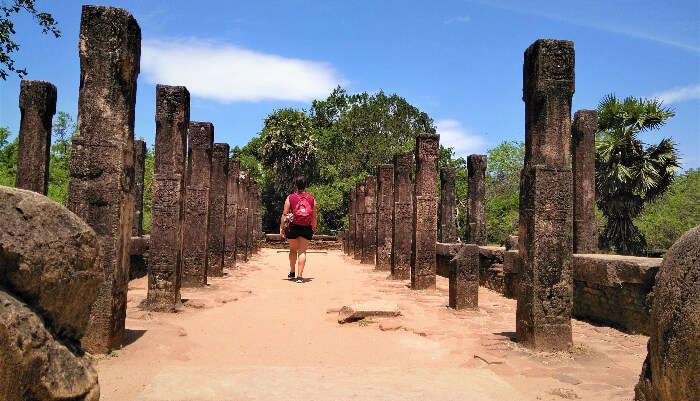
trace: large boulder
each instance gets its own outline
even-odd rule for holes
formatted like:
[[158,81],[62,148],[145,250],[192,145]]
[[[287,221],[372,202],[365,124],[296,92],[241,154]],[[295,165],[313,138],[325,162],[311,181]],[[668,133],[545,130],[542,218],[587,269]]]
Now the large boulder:
[[639,382],[635,389],[635,401],[700,400],[700,225],[683,235],[671,248],[665,256],[656,278],[656,284],[653,292],[654,298],[651,313],[651,334],[648,344],[648,354],[643,364]]
[[97,296],[103,277],[100,246],[95,232],[82,220],[63,206],[36,192],[0,186],[0,274],[0,285],[26,303],[41,316],[51,332],[63,339],[77,342],[83,336],[90,314],[90,308]]
[[100,395],[97,374],[89,358],[57,341],[44,325],[41,318],[19,299],[0,289],[0,372],[0,400],[29,400],[44,401],[55,400],[98,401]]

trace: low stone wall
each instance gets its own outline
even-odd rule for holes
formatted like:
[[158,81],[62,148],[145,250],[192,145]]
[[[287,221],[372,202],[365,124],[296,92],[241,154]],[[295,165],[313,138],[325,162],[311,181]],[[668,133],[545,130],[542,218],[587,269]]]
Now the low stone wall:
[[[315,235],[309,245],[309,249],[336,249],[340,250],[342,245],[336,236],[324,235]],[[279,234],[265,234],[265,239],[262,247],[278,249],[286,249],[288,246],[286,239]]]
[[[646,258],[615,255],[591,254],[573,254],[574,294],[573,313],[574,317],[612,326],[627,332],[649,334],[651,300],[649,295],[653,288],[657,271],[661,264],[662,258]],[[501,247],[479,246],[480,260],[480,285],[498,292],[510,298],[517,298],[518,276],[520,269],[520,259],[518,250],[506,250]],[[456,254],[461,244],[449,244],[437,243],[437,271],[440,276],[449,277],[450,261]]]

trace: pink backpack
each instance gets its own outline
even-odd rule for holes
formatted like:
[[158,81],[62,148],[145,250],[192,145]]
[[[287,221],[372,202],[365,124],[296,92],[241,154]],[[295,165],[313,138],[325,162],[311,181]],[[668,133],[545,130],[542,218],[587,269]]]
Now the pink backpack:
[[313,208],[307,194],[305,192],[300,194],[293,194],[292,196],[296,195],[296,202],[293,206],[292,214],[293,214],[291,221],[293,224],[301,226],[311,226],[313,222],[312,218],[312,214]]

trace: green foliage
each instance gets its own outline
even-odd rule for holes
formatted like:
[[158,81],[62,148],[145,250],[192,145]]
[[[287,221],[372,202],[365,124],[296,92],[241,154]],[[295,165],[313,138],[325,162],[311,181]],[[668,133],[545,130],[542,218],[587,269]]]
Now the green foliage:
[[70,114],[59,110],[56,115],[56,121],[53,125],[52,130],[53,143],[51,147],[49,173],[48,197],[56,202],[65,205],[67,200],[68,187],[70,179],[70,168],[71,146],[72,139],[77,133],[77,126]]
[[144,234],[150,233],[151,225],[152,188],[153,184],[154,161],[155,151],[155,146],[153,143],[148,150],[145,156],[144,171],[143,205],[142,222],[142,226]]
[[674,242],[687,231],[696,226],[700,225],[700,169],[691,169],[676,178],[665,193],[653,202],[647,203],[639,216],[635,219],[635,223],[647,241],[647,249],[654,254],[668,250]]
[[11,140],[9,140],[11,133],[7,127],[0,127],[0,185],[14,187],[16,179],[18,156],[18,145],[19,141],[18,136]]
[[35,0],[3,0],[0,4],[0,78],[5,80],[10,72],[15,72],[20,79],[27,75],[27,70],[15,68],[11,53],[18,51],[20,47],[12,38],[12,35],[16,34],[12,20],[13,14],[17,14],[24,11],[30,14],[38,23],[44,34],[52,33],[56,38],[60,37],[61,33],[58,29],[57,24],[51,14],[37,11],[35,7]]
[[488,242],[491,243],[504,244],[510,234],[517,234],[519,214],[519,188],[520,172],[524,163],[525,148],[523,142],[505,141],[498,146],[487,151],[486,189],[485,198],[485,208]]
[[663,139],[656,145],[645,145],[637,136],[641,133],[659,128],[675,115],[673,110],[662,105],[660,100],[629,97],[620,102],[614,95],[608,95],[603,99],[598,107],[599,130],[596,142],[596,185],[597,205],[605,216],[607,223],[600,237],[600,245],[604,250],[612,246],[620,254],[642,254],[646,246],[646,239],[634,224],[634,220],[642,211],[644,204],[654,200],[664,193],[671,183],[678,168],[678,158],[675,145],[670,139]]

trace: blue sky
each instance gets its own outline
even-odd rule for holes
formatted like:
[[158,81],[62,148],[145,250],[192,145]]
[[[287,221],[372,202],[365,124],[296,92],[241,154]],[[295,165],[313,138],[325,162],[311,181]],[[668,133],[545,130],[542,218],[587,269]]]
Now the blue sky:
[[[458,154],[482,153],[504,140],[524,140],[524,104],[521,100],[523,51],[538,38],[568,39],[576,43],[576,92],[573,98],[573,110],[596,107],[603,95],[662,97],[678,114],[657,134],[643,134],[642,139],[652,143],[669,136],[678,143],[684,169],[700,167],[700,7],[698,1],[596,1],[574,2],[500,0],[496,1],[255,1],[111,0],[100,3],[123,8],[134,14],[142,29],[142,57],[138,88],[135,135],[154,143],[155,83],[185,84],[192,94],[191,119],[215,124],[215,141],[241,146],[260,131],[266,114],[283,107],[308,108],[313,98],[325,98],[338,83],[350,92],[379,91],[399,94],[435,119],[443,144],[454,147]],[[53,13],[64,35],[58,39],[42,35],[36,23],[27,17],[16,18],[16,39],[22,47],[15,57],[17,66],[29,68],[29,79],[51,80],[58,88],[58,109],[76,116],[79,79],[78,39],[81,2],[69,0],[38,0],[38,8]],[[18,106],[19,79],[13,77],[0,84],[0,126],[7,126],[16,134],[20,117]]]

